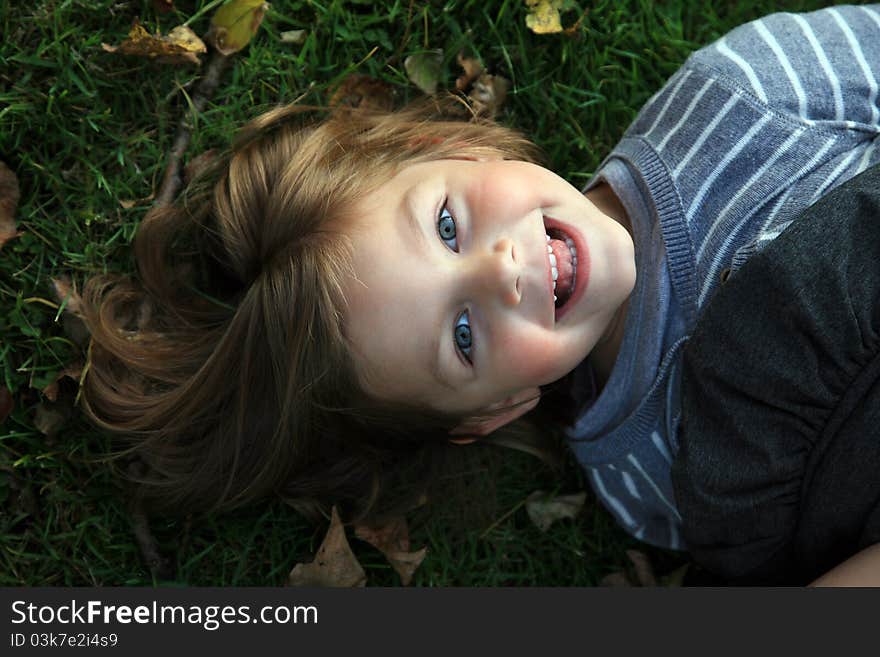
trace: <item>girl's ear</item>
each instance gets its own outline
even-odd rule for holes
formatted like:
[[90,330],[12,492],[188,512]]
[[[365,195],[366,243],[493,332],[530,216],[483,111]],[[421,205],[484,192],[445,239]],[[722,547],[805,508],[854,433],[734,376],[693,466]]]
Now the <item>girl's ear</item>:
[[486,408],[484,412],[489,412],[523,402],[519,405],[509,408],[499,415],[484,419],[466,420],[450,431],[450,435],[463,435],[468,437],[451,439],[449,441],[458,444],[465,444],[476,441],[478,436],[484,436],[520,417],[535,407],[540,400],[540,388],[534,388],[526,389]]

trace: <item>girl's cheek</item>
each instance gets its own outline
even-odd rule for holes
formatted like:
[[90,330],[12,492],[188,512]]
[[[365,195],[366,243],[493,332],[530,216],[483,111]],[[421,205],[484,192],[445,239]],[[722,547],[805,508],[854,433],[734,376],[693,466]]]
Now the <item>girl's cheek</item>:
[[559,378],[568,372],[560,372],[560,369],[566,369],[567,365],[561,362],[559,347],[550,340],[537,337],[530,338],[523,336],[527,339],[507,339],[501,346],[503,357],[501,362],[511,383],[521,384],[529,386],[546,384]]

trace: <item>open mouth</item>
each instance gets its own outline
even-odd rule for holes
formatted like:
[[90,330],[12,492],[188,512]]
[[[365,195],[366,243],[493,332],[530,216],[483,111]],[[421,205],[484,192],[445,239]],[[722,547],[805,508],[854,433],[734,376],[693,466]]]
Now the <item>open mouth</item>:
[[578,260],[576,247],[572,238],[563,230],[556,227],[549,227],[545,225],[548,253],[553,281],[554,295],[554,303],[557,319],[568,302],[572,299],[577,283],[577,268]]

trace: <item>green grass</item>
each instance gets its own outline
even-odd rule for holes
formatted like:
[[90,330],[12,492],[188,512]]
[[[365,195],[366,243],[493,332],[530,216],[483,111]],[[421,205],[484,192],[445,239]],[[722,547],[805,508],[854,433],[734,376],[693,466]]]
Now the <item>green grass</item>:
[[[119,201],[142,199],[156,191],[195,71],[105,54],[100,43],[118,44],[137,15],[148,29],[167,31],[194,15],[209,2],[176,0],[177,13],[157,16],[149,1],[79,0],[0,1],[0,156],[17,174],[22,185],[17,227],[24,233],[0,250],[0,382],[15,394],[16,409],[0,429],[0,585],[147,585],[155,583],[139,556],[122,490],[105,468],[91,462],[108,448],[108,438],[94,431],[70,405],[76,386],[62,387],[61,403],[69,417],[57,435],[48,439],[33,426],[42,387],[81,353],[65,332],[57,311],[40,300],[51,300],[50,279],[66,272],[79,284],[95,272],[132,270],[129,245],[148,205],[124,208]],[[581,187],[644,103],[694,50],[742,23],[778,9],[817,9],[822,2],[568,2],[563,25],[585,16],[574,38],[558,35],[538,36],[525,29],[523,1],[415,1],[408,31],[409,1],[318,2],[275,0],[254,43],[238,56],[194,130],[188,156],[225,143],[237,125],[263,107],[305,95],[306,102],[323,102],[329,89],[352,71],[389,81],[403,102],[420,94],[407,80],[402,61],[407,55],[429,48],[444,48],[443,88],[454,87],[456,52],[464,49],[513,83],[500,120],[523,130],[545,149],[557,173]],[[531,457],[510,453],[495,483],[493,514],[463,528],[455,519],[463,502],[450,503],[412,535],[414,547],[428,544],[428,556],[414,578],[415,585],[591,585],[626,563],[625,549],[638,547],[590,497],[578,520],[560,522],[545,534],[532,527],[520,503],[535,488],[573,492],[587,485],[574,463],[568,463],[561,479],[537,466]],[[183,585],[281,585],[295,562],[312,559],[326,527],[312,527],[280,502],[195,522],[153,519],[153,532],[176,567],[173,583]],[[399,581],[378,551],[351,538],[371,584],[393,585]],[[683,556],[648,549],[662,573],[684,562]],[[304,28],[309,33],[303,45],[282,44],[280,32]],[[211,11],[191,23],[197,34],[206,32]]]

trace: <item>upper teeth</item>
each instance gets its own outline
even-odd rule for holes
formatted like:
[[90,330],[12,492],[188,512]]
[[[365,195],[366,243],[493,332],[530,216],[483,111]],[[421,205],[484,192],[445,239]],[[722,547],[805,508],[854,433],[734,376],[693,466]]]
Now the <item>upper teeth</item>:
[[[548,255],[551,267],[551,271],[553,282],[553,289],[555,293],[557,285],[558,274],[557,261],[550,245],[551,237],[546,235]],[[572,239],[567,236],[564,240],[570,251],[572,266],[572,280],[576,282],[577,251]],[[554,295],[554,301],[556,301],[556,295]]]

